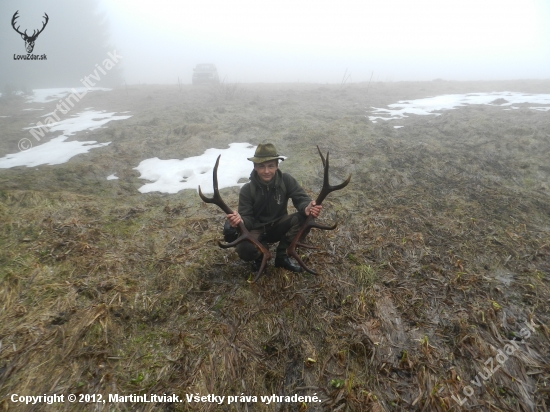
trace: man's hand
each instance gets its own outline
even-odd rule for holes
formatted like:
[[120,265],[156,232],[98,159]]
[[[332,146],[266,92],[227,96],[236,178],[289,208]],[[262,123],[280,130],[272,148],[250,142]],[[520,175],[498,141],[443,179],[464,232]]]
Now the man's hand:
[[229,222],[231,227],[237,227],[241,221],[242,222],[243,222],[241,217],[238,212],[234,212],[231,214],[227,214],[226,217]]
[[322,205],[316,205],[315,201],[311,201],[305,209],[305,213],[307,217],[311,214],[315,219],[319,216],[322,209]]

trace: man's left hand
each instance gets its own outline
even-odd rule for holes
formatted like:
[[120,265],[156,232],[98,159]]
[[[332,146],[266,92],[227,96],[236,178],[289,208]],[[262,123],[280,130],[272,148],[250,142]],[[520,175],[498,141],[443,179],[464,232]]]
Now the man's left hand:
[[322,209],[322,205],[316,205],[315,201],[311,201],[305,209],[305,213],[307,217],[311,214],[314,218],[317,218],[320,214]]

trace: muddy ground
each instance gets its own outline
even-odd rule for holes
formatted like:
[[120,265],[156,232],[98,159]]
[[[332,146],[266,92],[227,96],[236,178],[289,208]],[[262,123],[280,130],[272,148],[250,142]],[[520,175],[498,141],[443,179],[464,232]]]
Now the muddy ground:
[[[550,81],[468,82],[428,82],[327,85],[317,84],[223,84],[219,86],[130,86],[109,92],[89,93],[79,107],[131,113],[132,118],[72,138],[113,143],[78,156],[63,165],[0,169],[0,404],[6,410],[93,411],[157,410],[176,411],[547,411],[550,407],[550,115],[524,106],[508,112],[497,106],[469,106],[442,112],[440,116],[414,116],[398,121],[372,123],[367,116],[370,106],[383,107],[401,100],[455,93],[506,91],[550,94]],[[331,156],[331,181],[339,182],[352,172],[351,185],[328,196],[321,221],[340,223],[336,232],[314,231],[309,239],[319,250],[301,250],[305,262],[321,274],[295,274],[271,267],[257,283],[249,284],[250,266],[239,261],[234,251],[217,248],[224,215],[215,206],[203,204],[193,189],[173,194],[140,194],[137,189],[145,183],[134,168],[145,158],[181,159],[236,142],[258,143],[271,140],[288,159],[280,167],[293,175],[314,198],[322,185],[322,168],[316,145]],[[28,133],[21,129],[38,120],[37,112],[21,111],[29,107],[53,108],[56,103],[30,104],[16,98],[0,100],[1,120],[0,155],[17,152],[17,142]],[[11,395],[102,394],[104,402],[28,405],[12,402]],[[177,394],[183,402],[109,402],[109,395]],[[261,395],[314,396],[321,402],[261,402]],[[224,404],[187,402],[186,394],[226,396]],[[221,190],[227,203],[236,207],[238,188]],[[113,172],[121,179],[105,180]],[[237,396],[228,406],[227,396]]]

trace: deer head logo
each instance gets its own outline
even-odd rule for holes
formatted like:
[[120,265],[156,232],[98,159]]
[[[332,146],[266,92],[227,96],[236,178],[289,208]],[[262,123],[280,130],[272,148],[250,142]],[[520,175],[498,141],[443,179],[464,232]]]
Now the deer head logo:
[[12,16],[12,26],[17,33],[19,33],[25,42],[25,46],[28,53],[32,53],[36,39],[40,33],[44,30],[49,20],[48,14],[44,13],[45,22],[43,22],[43,27],[39,30],[34,30],[32,35],[30,36],[27,35],[27,30],[24,32],[19,31],[19,26],[15,27],[16,21],[18,17],[18,11]]

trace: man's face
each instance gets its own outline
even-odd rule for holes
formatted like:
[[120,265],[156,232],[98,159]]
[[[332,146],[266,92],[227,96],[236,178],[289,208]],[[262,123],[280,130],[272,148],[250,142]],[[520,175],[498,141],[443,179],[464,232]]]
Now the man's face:
[[274,176],[278,168],[278,160],[272,160],[265,162],[257,164],[256,162],[254,165],[254,169],[257,173],[261,180],[265,183],[269,183]]

